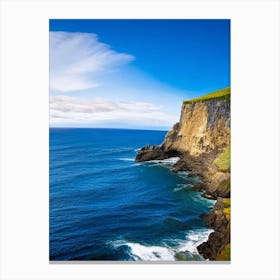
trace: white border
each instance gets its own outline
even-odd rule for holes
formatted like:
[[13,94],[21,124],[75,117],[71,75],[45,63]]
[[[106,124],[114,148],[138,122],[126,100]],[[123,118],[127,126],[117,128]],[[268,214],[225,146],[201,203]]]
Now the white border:
[[[279,175],[279,68],[279,1],[176,1],[45,1],[7,0],[1,2],[1,239],[0,279],[118,279],[122,280],[142,279],[279,279]],[[48,263],[48,34],[48,18],[230,18],[232,29],[232,192],[232,260],[230,265],[203,265],[198,264],[178,265],[106,265],[102,264],[86,265],[54,265]]]

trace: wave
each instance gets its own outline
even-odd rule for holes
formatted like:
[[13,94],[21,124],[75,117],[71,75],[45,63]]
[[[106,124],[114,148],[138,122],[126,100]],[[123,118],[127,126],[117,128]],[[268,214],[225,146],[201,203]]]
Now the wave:
[[202,229],[198,230],[193,230],[188,232],[185,240],[176,240],[178,245],[176,247],[164,246],[151,246],[145,245],[138,243],[128,242],[124,240],[118,240],[110,242],[113,247],[118,248],[122,246],[127,246],[129,249],[128,253],[131,258],[136,261],[176,261],[175,253],[185,253],[189,254],[191,261],[192,259],[199,260],[204,260],[200,255],[196,248],[202,243],[206,241],[209,235],[214,230],[210,229]]
[[131,251],[131,256],[136,260],[142,260],[153,261],[164,260],[166,261],[171,260],[171,261],[175,260],[174,256],[174,252],[169,248],[160,246],[145,246],[138,243],[127,243],[127,246],[129,246]]
[[[139,163],[138,164],[153,164],[150,166],[161,165],[173,165],[181,158],[177,157],[172,157],[162,160],[152,160]],[[135,158],[133,157],[122,157],[117,159],[123,161],[128,161],[135,162]]]
[[186,241],[181,242],[180,246],[177,249],[177,251],[181,252],[182,251],[187,251],[191,253],[198,254],[197,247],[198,246],[204,242],[207,241],[208,237],[214,230],[212,229],[202,229],[198,230],[190,230],[186,236]]
[[125,157],[127,158],[120,158],[117,160],[126,161],[133,161],[134,163],[135,159],[136,158],[131,158]]
[[130,147],[118,147],[120,148],[106,149],[102,149],[96,152],[95,155],[96,156],[103,156],[114,155],[121,154],[125,152],[130,152],[134,151],[134,149]]
[[177,187],[173,189],[175,190],[172,191],[177,192],[183,190],[187,190],[188,189],[193,185],[189,184],[177,184]]
[[65,151],[70,150],[74,151],[87,148],[90,147],[89,144],[84,144],[86,145],[77,145],[61,146],[50,146],[50,152],[61,152]]
[[153,167],[154,166],[165,166],[169,167],[174,165],[180,158],[178,157],[171,157],[166,159],[160,160],[153,160],[142,162],[141,163],[145,165]]
[[166,159],[160,160],[152,160],[146,162],[150,163],[149,162],[155,163],[170,164],[174,164],[181,158],[179,157],[171,157]]
[[175,259],[173,250],[170,248],[162,246],[149,246],[143,245],[139,243],[127,242],[123,240],[119,240],[112,242],[112,245],[117,248],[121,246],[128,246],[129,248],[129,254],[132,259],[136,261],[163,261],[163,260],[167,261],[169,260],[174,261]]

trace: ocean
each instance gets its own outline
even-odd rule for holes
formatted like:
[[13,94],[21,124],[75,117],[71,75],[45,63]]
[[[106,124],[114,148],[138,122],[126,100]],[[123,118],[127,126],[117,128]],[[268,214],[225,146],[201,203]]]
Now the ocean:
[[138,163],[134,160],[138,149],[148,144],[159,144],[163,142],[167,131],[112,129],[60,128],[50,128],[49,197],[49,254],[50,260],[91,260],[114,261],[171,261],[176,260],[175,256],[178,252],[187,251],[189,260],[203,260],[196,250],[196,246],[207,240],[211,230],[206,228],[200,214],[209,212],[215,201],[202,198],[201,193],[193,191],[189,188],[199,179],[189,178],[187,172],[172,173],[171,168],[178,158],[171,158],[166,160]]

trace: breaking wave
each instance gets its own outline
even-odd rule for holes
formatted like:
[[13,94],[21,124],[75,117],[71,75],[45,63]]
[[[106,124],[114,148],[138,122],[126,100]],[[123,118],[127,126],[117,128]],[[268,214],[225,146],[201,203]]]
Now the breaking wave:
[[203,261],[203,257],[199,255],[196,247],[207,240],[209,235],[214,230],[210,229],[201,229],[194,231],[189,231],[186,236],[186,240],[174,240],[171,242],[177,241],[177,246],[172,247],[165,244],[161,246],[152,246],[140,244],[141,243],[128,242],[124,240],[117,240],[110,243],[117,249],[123,246],[127,246],[129,250],[127,252],[132,260],[137,261],[172,261],[176,260],[175,254],[180,252],[189,253],[193,258],[197,260],[198,256]]
[[166,159],[160,160],[154,160],[146,161],[149,163],[155,163],[170,164],[174,164],[181,158],[179,157],[171,157]]
[[119,158],[119,160],[124,161],[133,161],[134,163],[135,159],[135,158],[130,157],[132,158],[125,157],[127,158]]

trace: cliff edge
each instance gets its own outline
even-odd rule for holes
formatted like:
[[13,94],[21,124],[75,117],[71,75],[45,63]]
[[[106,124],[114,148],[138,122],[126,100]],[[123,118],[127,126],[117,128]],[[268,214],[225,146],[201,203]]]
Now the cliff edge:
[[203,196],[212,199],[218,199],[210,214],[204,216],[205,222],[207,226],[212,228],[216,231],[210,234],[208,241],[201,244],[197,249],[206,259],[215,260],[229,260],[230,249],[230,220],[228,215],[223,211],[230,212],[230,109],[230,89],[229,87],[195,99],[184,101],[182,106],[180,119],[167,134],[162,144],[157,146],[147,146],[138,151],[135,161],[147,161],[157,159],[162,159],[177,156],[181,158],[173,167],[173,171],[176,172],[184,170],[189,172],[188,176],[195,176],[201,178],[201,182],[192,188],[195,190],[204,191]]

